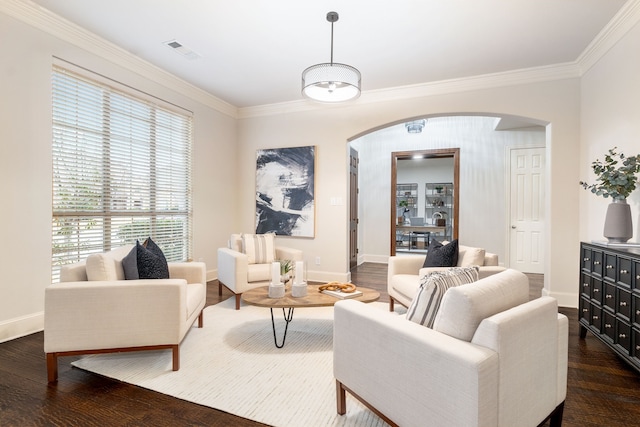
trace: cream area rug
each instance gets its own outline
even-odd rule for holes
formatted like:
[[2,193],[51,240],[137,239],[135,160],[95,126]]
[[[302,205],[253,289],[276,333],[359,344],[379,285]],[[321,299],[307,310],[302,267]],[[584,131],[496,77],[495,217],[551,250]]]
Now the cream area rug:
[[[296,309],[283,348],[277,349],[274,343],[269,309],[244,305],[236,312],[232,298],[204,309],[204,328],[192,327],[181,345],[180,371],[171,371],[171,354],[169,350],[84,356],[72,364],[76,367],[118,380],[273,426],[292,427],[348,426],[386,426],[383,421],[347,393],[347,413],[340,417],[336,412],[336,391],[332,359],[333,307]],[[283,330],[282,310],[274,310],[279,341]],[[384,311],[389,305],[382,303],[374,303]]]

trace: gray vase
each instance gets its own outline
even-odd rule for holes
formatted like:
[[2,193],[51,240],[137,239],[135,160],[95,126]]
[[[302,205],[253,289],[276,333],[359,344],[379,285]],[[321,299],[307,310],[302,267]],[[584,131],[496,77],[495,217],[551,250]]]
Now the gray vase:
[[603,236],[608,239],[609,243],[626,243],[633,235],[633,229],[631,212],[630,207],[627,203],[626,199],[614,199],[609,205],[606,213]]

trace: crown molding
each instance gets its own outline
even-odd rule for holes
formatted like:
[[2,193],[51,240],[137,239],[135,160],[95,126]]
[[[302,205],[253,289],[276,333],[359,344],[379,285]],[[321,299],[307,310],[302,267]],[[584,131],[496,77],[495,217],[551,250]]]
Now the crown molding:
[[0,11],[44,32],[74,45],[89,52],[95,53],[108,60],[133,72],[189,97],[201,103],[233,118],[238,118],[238,108],[185,81],[166,71],[142,59],[59,16],[28,0],[0,0]]
[[611,20],[599,33],[585,49],[576,61],[580,68],[581,76],[585,73],[593,66],[640,21],[640,0],[628,0]]
[[354,105],[360,105],[440,95],[518,85],[580,77],[580,70],[576,63],[568,63],[537,67],[440,81],[377,90],[363,91],[361,95],[357,100],[333,105],[321,104],[306,100],[242,108],[238,108],[238,118],[242,119],[247,118],[332,108],[342,108]]

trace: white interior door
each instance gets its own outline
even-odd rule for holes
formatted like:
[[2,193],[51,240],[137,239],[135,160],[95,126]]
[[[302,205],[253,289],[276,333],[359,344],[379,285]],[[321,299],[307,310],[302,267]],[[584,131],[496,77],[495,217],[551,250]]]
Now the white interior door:
[[544,188],[545,178],[545,148],[523,148],[511,150],[510,161],[510,267],[528,273],[544,273]]

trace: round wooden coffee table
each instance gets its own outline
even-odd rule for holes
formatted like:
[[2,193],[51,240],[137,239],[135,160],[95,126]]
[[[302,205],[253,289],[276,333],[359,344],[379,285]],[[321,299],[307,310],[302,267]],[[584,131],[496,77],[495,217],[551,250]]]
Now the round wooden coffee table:
[[[241,298],[248,304],[256,306],[270,308],[274,340],[274,343],[277,348],[282,348],[285,343],[288,326],[293,318],[294,309],[296,308],[332,306],[343,299],[322,293],[318,289],[320,285],[308,284],[307,296],[294,298],[291,294],[291,285],[287,287],[284,298],[269,298],[268,293],[268,286],[265,286],[252,289],[243,293]],[[273,312],[274,308],[282,308],[285,322],[285,327],[281,343],[278,343]],[[380,298],[380,293],[372,289],[358,286],[357,290],[361,291],[362,295],[351,299],[367,303],[376,301]]]

